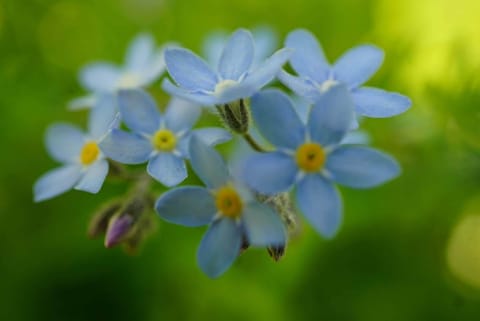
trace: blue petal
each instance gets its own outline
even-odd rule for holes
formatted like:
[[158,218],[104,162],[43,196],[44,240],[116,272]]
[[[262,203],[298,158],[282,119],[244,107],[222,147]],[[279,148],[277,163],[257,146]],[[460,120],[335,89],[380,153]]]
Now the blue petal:
[[370,144],[370,137],[368,133],[364,131],[358,130],[354,131],[350,131],[344,138],[341,142],[342,146],[344,144],[367,145]]
[[187,172],[185,163],[183,159],[170,153],[160,153],[151,159],[148,164],[147,170],[149,174],[164,185],[168,187],[175,186],[184,181],[187,176]]
[[255,246],[274,246],[285,245],[286,239],[284,226],[278,214],[273,209],[266,205],[254,202],[248,205],[243,212],[242,217],[243,222],[247,238],[250,245]]
[[290,63],[293,68],[300,76],[309,78],[319,83],[321,83],[328,78],[330,70],[329,64],[319,43],[314,35],[309,31],[302,29],[298,29],[289,33],[286,40],[285,45],[287,47],[295,50],[290,59]]
[[174,97],[170,101],[165,112],[164,116],[166,127],[176,133],[181,131],[190,130],[199,118],[202,111],[200,106],[189,101]]
[[390,92],[375,88],[363,87],[353,91],[353,98],[357,112],[362,115],[370,117],[381,118],[394,116],[402,113],[409,109],[411,105],[411,100],[407,97],[397,93]]
[[113,160],[126,164],[140,164],[145,162],[149,159],[153,149],[151,142],[144,138],[137,135],[125,132],[114,128],[99,144],[100,148],[105,155]]
[[189,146],[189,152],[192,168],[200,179],[204,182],[207,187],[215,189],[223,186],[227,184],[230,178],[229,172],[223,160],[217,151],[203,142],[200,138],[195,135],[192,135]]
[[305,126],[301,121],[298,115],[295,111],[293,105],[288,96],[279,90],[273,89],[260,92],[253,96],[251,100],[251,112],[256,125],[260,133],[275,146],[294,150],[305,141]]
[[298,172],[298,168],[292,156],[279,152],[268,153],[256,154],[248,159],[243,166],[243,176],[248,186],[257,191],[264,194],[275,194],[286,191],[294,184],[296,176]]
[[177,48],[168,48],[165,53],[165,60],[168,71],[170,75],[179,86],[189,90],[198,90],[213,91],[217,83],[217,76],[203,60],[195,54],[187,49]]
[[278,42],[278,38],[276,33],[273,29],[268,26],[260,26],[253,29],[252,32],[254,40],[255,45],[254,60],[254,65],[261,63],[265,59],[272,54],[277,46]]
[[109,63],[98,62],[100,63],[93,63],[86,66],[82,69],[80,73],[80,77],[79,81],[85,89],[95,92],[109,92],[115,90],[118,80],[121,76],[121,72],[119,68]]
[[367,81],[380,67],[384,58],[384,52],[379,48],[372,45],[363,45],[354,48],[348,51],[336,61],[333,67],[334,78],[337,79],[347,84],[351,88],[355,88]]
[[202,240],[197,253],[198,264],[204,273],[211,278],[216,278],[225,272],[233,263],[239,254],[242,241],[242,233],[238,224],[234,221],[228,218],[223,218],[214,222],[207,231]]
[[75,187],[75,189],[95,194],[100,190],[106,177],[108,173],[109,167],[108,162],[104,159],[102,159],[89,166],[85,174],[79,182]]
[[244,29],[240,29],[234,32],[227,42],[223,50],[219,63],[218,70],[223,79],[239,80],[241,76],[247,72],[252,64],[254,56],[254,43],[253,38],[250,32]]
[[63,123],[52,124],[47,130],[45,139],[46,143],[46,147],[52,158],[60,162],[67,162],[72,163],[77,161],[86,139],[85,134],[78,128],[69,124]]
[[298,204],[300,210],[317,232],[327,238],[332,238],[336,233],[341,222],[342,212],[342,205],[340,196],[336,188],[329,181],[317,174],[311,174],[305,176],[298,184],[296,191],[296,197]]
[[343,138],[350,128],[355,116],[354,109],[354,105],[349,92],[345,86],[341,85],[336,85],[320,96],[311,110],[308,125],[311,138],[322,145],[326,146],[339,143]]
[[246,77],[242,82],[242,85],[248,88],[250,88],[251,92],[249,96],[273,80],[280,71],[282,67],[288,60],[292,54],[292,50],[284,48],[276,52],[264,62],[257,68],[249,74]]
[[384,183],[396,177],[400,174],[400,168],[398,164],[392,157],[374,149],[358,146],[341,146],[328,155],[326,167],[331,174],[333,179],[340,184],[355,188],[367,188],[376,186]]
[[160,128],[161,116],[156,104],[152,97],[141,89],[131,89],[127,90],[121,90],[118,95],[119,108],[122,119],[129,128],[135,132],[146,134],[152,134]]
[[151,58],[147,65],[143,69],[138,72],[140,77],[140,86],[143,87],[147,86],[159,78],[163,74],[166,69],[166,66],[164,56],[164,49],[158,49]]
[[217,103],[217,99],[214,96],[201,93],[196,93],[190,92],[176,86],[168,79],[164,79],[162,83],[162,88],[168,93],[174,96],[202,105],[209,106],[215,105]]
[[79,165],[69,165],[49,171],[37,180],[34,185],[34,198],[35,202],[38,202],[50,199],[63,193],[71,189],[78,181],[82,177],[81,166]]
[[226,42],[228,35],[225,31],[215,31],[208,34],[203,44],[203,48],[202,52],[204,56],[211,66],[218,66],[222,52]]
[[208,190],[201,187],[186,186],[173,189],[166,192],[158,199],[155,205],[155,209],[160,217],[171,223],[192,227],[206,225],[212,221],[217,211],[214,198]]
[[67,107],[68,110],[75,111],[86,109],[88,109],[94,106],[97,100],[97,96],[95,94],[91,94],[89,95],[88,95],[72,99],[68,104]]
[[206,144],[212,146],[226,142],[232,139],[232,136],[230,132],[224,129],[217,127],[207,127],[194,130],[194,135],[196,136]]
[[292,75],[282,70],[277,76],[282,83],[293,91],[298,95],[302,97],[308,98],[311,100],[318,98],[319,94],[320,94],[318,89],[312,83],[305,80],[299,77],[292,76]]
[[117,99],[116,95],[112,94],[105,94],[100,96],[94,107],[90,112],[88,125],[89,129],[89,136],[95,140],[99,140],[105,136],[108,132],[111,129],[117,125],[118,120],[117,116],[118,112],[117,105]]
[[155,42],[151,34],[143,33],[135,37],[132,41],[127,51],[126,60],[126,65],[127,69],[132,70],[140,70],[148,66],[151,59],[154,53],[155,49]]

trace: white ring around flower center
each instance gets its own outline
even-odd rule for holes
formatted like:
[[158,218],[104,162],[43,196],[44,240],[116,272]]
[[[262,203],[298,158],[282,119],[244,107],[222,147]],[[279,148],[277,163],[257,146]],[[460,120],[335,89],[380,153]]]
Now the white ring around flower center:
[[320,92],[320,93],[324,93],[328,91],[331,88],[340,83],[337,81],[332,79],[328,79],[319,85],[318,88]]
[[233,80],[232,80],[226,79],[228,80],[223,80],[221,81],[215,86],[214,95],[218,97],[219,96],[226,90],[237,85],[240,82]]

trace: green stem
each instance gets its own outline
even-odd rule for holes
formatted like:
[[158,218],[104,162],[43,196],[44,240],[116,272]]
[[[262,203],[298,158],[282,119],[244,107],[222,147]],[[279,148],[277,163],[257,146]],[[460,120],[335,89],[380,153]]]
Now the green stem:
[[264,153],[268,151],[255,141],[253,137],[250,134],[246,133],[242,135],[242,136],[251,147],[256,151]]

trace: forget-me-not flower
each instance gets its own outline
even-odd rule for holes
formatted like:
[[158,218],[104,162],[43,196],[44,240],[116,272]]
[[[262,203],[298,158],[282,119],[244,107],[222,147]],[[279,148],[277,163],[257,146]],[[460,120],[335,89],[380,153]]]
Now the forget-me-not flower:
[[[124,164],[140,164],[148,161],[147,171],[153,177],[166,186],[174,186],[183,181],[187,176],[187,171],[184,159],[188,158],[188,143],[191,134],[191,130],[201,113],[200,107],[186,101],[174,98],[167,108],[165,114],[161,114],[155,102],[151,96],[142,90],[138,89],[121,90],[118,95],[119,110],[122,119],[126,125],[132,132],[127,132],[120,129],[113,129],[101,143],[102,149],[109,158]],[[194,131],[209,144],[217,144],[228,140],[232,137],[226,130],[219,128],[202,128]]]
[[326,237],[332,237],[336,232],[341,221],[342,207],[340,196],[334,185],[336,183],[355,188],[369,188],[383,183],[397,176],[401,170],[395,160],[379,151],[364,146],[346,145],[339,145],[347,132],[354,117],[354,106],[347,88],[342,85],[336,85],[320,96],[310,112],[308,123],[304,125],[296,113],[287,95],[277,90],[264,91],[253,96],[251,101],[252,114],[260,132],[278,149],[273,152],[254,155],[246,161],[244,168],[245,181],[252,189],[267,195],[285,192],[296,186],[295,195],[300,210],[318,232]]
[[62,123],[55,124],[48,128],[46,135],[46,146],[48,151],[52,158],[64,164],[62,167],[48,172],[37,180],[34,186],[34,200],[37,202],[53,198],[73,188],[75,189],[92,193],[97,193],[100,189],[108,173],[109,167],[108,163],[99,145],[101,141],[112,126],[116,126],[117,120],[115,107],[110,104],[92,110],[89,116],[88,133],[85,133],[73,125]]
[[306,30],[298,29],[293,31],[288,35],[285,43],[286,47],[295,49],[290,59],[290,64],[297,73],[298,77],[293,76],[283,70],[277,75],[281,82],[301,96],[309,98],[313,101],[320,95],[334,85],[339,83],[347,86],[352,95],[356,112],[360,115],[380,118],[393,116],[404,112],[412,105],[409,98],[400,94],[391,92],[376,88],[362,86],[378,69],[383,62],[384,54],[382,50],[372,45],[362,45],[349,50],[332,65],[329,64],[320,45],[313,34]]
[[81,70],[79,80],[82,86],[92,94],[75,99],[70,102],[70,109],[76,109],[95,106],[99,96],[103,94],[114,94],[119,90],[123,89],[142,88],[149,85],[160,77],[165,70],[164,53],[164,48],[157,48],[152,34],[141,34],[134,38],[129,47],[125,59],[125,64],[120,66],[107,62],[98,62],[90,63]]
[[272,56],[256,67],[252,68],[254,57],[254,41],[250,32],[244,29],[239,29],[233,33],[224,46],[218,65],[217,70],[213,70],[205,61],[189,50],[181,48],[168,48],[165,53],[165,60],[167,69],[171,77],[178,86],[174,85],[170,80],[165,79],[162,85],[164,90],[173,95],[208,106],[225,104],[249,97],[272,80],[281,69],[290,56],[292,50],[282,49],[276,52]]
[[240,252],[244,236],[250,245],[262,247],[271,246],[280,246],[285,244],[285,231],[282,221],[275,211],[267,205],[259,203],[246,189],[236,185],[220,155],[213,149],[194,135],[190,143],[190,148],[191,163],[194,171],[207,187],[191,186],[181,187],[168,191],[159,198],[155,206],[156,211],[163,219],[176,224],[192,227],[210,224],[208,229],[202,240],[197,253],[197,258],[199,266],[208,276],[213,278],[221,275],[229,268]]

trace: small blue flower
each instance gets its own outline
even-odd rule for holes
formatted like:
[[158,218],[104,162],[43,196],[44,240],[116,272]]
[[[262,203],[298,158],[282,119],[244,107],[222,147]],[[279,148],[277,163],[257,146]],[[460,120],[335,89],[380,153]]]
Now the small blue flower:
[[34,186],[34,200],[37,202],[47,200],[59,195],[73,188],[92,193],[97,193],[100,189],[108,172],[109,166],[99,145],[107,132],[114,126],[116,126],[116,111],[114,107],[110,105],[106,105],[101,108],[97,108],[92,110],[89,117],[88,133],[85,133],[76,127],[69,124],[57,123],[48,128],[46,136],[46,146],[48,151],[52,158],[64,164],[64,166],[48,172],[37,180]]
[[399,175],[400,170],[396,161],[389,156],[371,148],[352,145],[339,145],[347,132],[354,117],[354,106],[347,88],[342,85],[336,85],[320,96],[310,112],[308,123],[304,125],[295,111],[292,104],[286,95],[277,90],[264,91],[251,97],[252,115],[262,135],[277,147],[276,151],[252,156],[246,162],[243,171],[246,183],[255,190],[266,195],[280,193],[296,187],[295,195],[300,210],[319,233],[327,237],[334,237],[341,221],[342,207],[340,196],[334,185],[336,183],[355,188],[369,188],[383,183]]
[[356,47],[348,51],[332,65],[329,64],[320,45],[313,34],[306,30],[298,29],[289,34],[285,42],[286,47],[295,49],[290,59],[290,64],[300,77],[295,77],[282,70],[278,75],[279,80],[299,95],[314,100],[322,93],[326,91],[335,84],[343,84],[347,86],[352,95],[356,112],[363,116],[380,118],[393,116],[404,112],[412,105],[409,98],[400,94],[369,87],[361,87],[378,69],[383,62],[384,54],[382,50],[372,45],[364,45]]
[[165,60],[167,69],[172,79],[177,83],[178,87],[167,79],[164,80],[162,86],[170,94],[208,106],[226,104],[244,98],[248,98],[272,80],[281,69],[292,53],[289,49],[281,49],[257,67],[252,69],[254,58],[254,41],[250,32],[241,28],[233,33],[223,49],[218,65],[218,72],[211,69],[205,61],[189,50],[180,48],[170,48],[165,51]]
[[200,268],[211,278],[218,277],[228,269],[239,254],[244,236],[250,245],[262,247],[280,245],[285,244],[286,237],[282,221],[272,208],[256,201],[250,193],[240,186],[236,186],[224,162],[218,153],[194,135],[191,140],[190,147],[191,163],[194,171],[205,184],[207,188],[195,186],[185,186],[168,191],[159,198],[155,206],[156,211],[163,219],[176,224],[193,227],[209,224],[209,227],[202,240],[197,253],[197,258]]
[[[150,95],[139,89],[131,89],[129,90],[121,90],[118,95],[119,108],[122,119],[132,133],[113,128],[100,145],[105,154],[110,158],[121,163],[130,164],[140,164],[148,161],[147,171],[153,177],[166,186],[174,186],[183,181],[188,176],[184,159],[188,158],[188,144],[191,134],[191,130],[201,113],[200,107],[186,101],[174,98],[170,103],[164,115],[160,113],[155,102]],[[194,131],[208,144],[215,144],[227,141],[232,137],[227,131],[219,128],[202,128]]]
[[[273,54],[278,44],[278,37],[275,31],[270,26],[259,26],[252,29],[252,34],[255,46],[254,55],[252,66],[254,67],[261,64],[268,57]],[[228,40],[228,33],[224,31],[214,31],[208,35],[204,42],[203,49],[203,53],[208,63],[212,66],[217,66],[219,63],[223,49]]]
[[141,34],[134,38],[129,47],[126,54],[124,66],[118,66],[108,62],[95,62],[86,66],[81,70],[79,80],[82,86],[92,94],[78,98],[70,102],[69,109],[78,109],[95,106],[99,95],[102,94],[115,94],[118,90],[123,89],[143,88],[158,79],[165,70],[164,53],[164,48],[156,49],[154,38],[149,34]]

